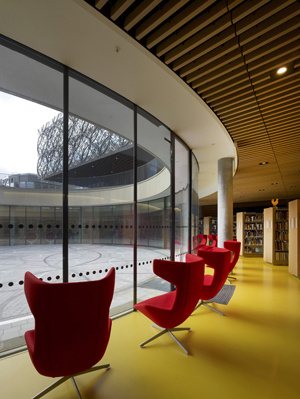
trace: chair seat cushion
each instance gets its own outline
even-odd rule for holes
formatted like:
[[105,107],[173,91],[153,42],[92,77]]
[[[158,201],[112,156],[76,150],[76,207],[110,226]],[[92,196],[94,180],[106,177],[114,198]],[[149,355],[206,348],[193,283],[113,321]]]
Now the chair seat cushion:
[[176,320],[168,315],[173,307],[176,297],[176,291],[172,291],[172,292],[157,296],[146,300],[134,305],[134,309],[138,310],[155,323],[164,328],[172,328],[176,326]]

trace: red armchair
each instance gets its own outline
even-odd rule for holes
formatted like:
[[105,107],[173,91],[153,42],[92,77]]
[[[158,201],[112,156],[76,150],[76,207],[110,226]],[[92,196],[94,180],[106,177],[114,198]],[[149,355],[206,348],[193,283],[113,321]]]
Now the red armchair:
[[216,235],[208,235],[208,237],[207,235],[208,239],[212,241],[212,242],[209,246],[213,247],[217,247],[218,241],[218,236]]
[[24,290],[30,308],[35,320],[35,329],[25,332],[25,339],[32,362],[38,372],[42,375],[50,377],[63,377],[34,397],[38,399],[68,379],[71,378],[78,395],[81,397],[73,376],[105,368],[110,368],[109,364],[93,367],[104,355],[109,340],[111,328],[111,320],[109,316],[109,310],[113,295],[115,276],[115,271],[113,267],[102,280],[81,282],[52,284],[41,281],[29,272],[26,272]]
[[230,260],[231,254],[229,250],[221,248],[213,247],[202,247],[197,252],[197,256],[203,258],[206,265],[214,270],[213,275],[207,274],[204,275],[204,279],[203,288],[199,297],[200,300],[196,308],[202,305],[207,307],[222,315],[223,313],[212,307],[207,304],[212,303],[211,299],[217,295],[222,288],[226,281],[230,268]]
[[139,345],[142,347],[148,343],[166,333],[168,333],[183,350],[187,354],[189,353],[171,332],[174,331],[186,330],[190,331],[190,328],[178,328],[177,326],[181,324],[190,316],[198,302],[202,289],[204,273],[204,261],[198,257],[187,253],[186,258],[186,262],[179,262],[160,260],[154,260],[153,265],[153,270],[156,275],[166,280],[176,286],[176,290],[144,301],[134,305],[134,309],[138,310],[155,323],[151,325],[161,330],[161,332]]
[[199,234],[198,237],[198,248],[206,245],[207,243],[207,235],[201,234]]
[[231,275],[232,272],[239,258],[241,245],[241,242],[235,241],[234,240],[232,241],[228,240],[224,242],[224,248],[232,252],[233,255],[231,260],[230,261],[230,268],[228,278],[234,279],[235,280],[236,278],[232,276]]

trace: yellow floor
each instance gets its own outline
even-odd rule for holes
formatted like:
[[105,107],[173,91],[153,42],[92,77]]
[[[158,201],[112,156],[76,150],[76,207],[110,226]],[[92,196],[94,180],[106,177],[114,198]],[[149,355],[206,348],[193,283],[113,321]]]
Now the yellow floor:
[[[240,258],[235,270],[236,282],[236,291],[228,306],[215,305],[227,315],[223,317],[208,309],[201,307],[182,325],[191,327],[192,332],[179,332],[175,334],[191,354],[186,355],[167,334],[142,349],[138,345],[157,332],[146,317],[136,312],[114,321],[108,349],[101,363],[110,362],[111,370],[92,373],[78,377],[77,382],[83,399],[101,398],[110,399],[196,398],[211,399],[227,398],[256,399],[300,399],[300,280],[289,274],[287,266],[274,266],[266,264],[261,258]],[[39,375],[32,366],[27,351],[0,361],[0,399],[29,399],[54,381]],[[68,381],[47,395],[44,399],[77,399],[72,383]]]

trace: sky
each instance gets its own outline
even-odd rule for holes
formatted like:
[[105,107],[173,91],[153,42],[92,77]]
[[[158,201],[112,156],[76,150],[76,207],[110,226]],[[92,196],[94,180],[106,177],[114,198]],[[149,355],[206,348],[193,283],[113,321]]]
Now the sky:
[[22,99],[0,91],[0,179],[2,174],[29,173],[37,173],[37,149],[38,129],[54,118],[59,112],[27,100]]

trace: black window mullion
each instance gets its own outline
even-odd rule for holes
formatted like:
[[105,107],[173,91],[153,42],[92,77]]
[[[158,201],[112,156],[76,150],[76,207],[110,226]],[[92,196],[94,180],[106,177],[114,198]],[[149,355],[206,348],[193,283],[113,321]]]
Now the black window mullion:
[[[171,136],[170,157],[171,181],[171,260],[174,261],[175,259],[175,160],[175,136],[174,132],[171,132]],[[171,283],[170,289],[171,291],[175,290],[175,286]]]
[[137,304],[137,106],[134,106],[134,144],[133,167],[133,182],[134,180],[133,189],[134,191],[133,196],[134,202],[133,200],[134,208],[134,235],[133,239],[134,243],[133,250],[133,304]]
[[192,243],[192,218],[192,172],[192,150],[189,150],[189,200],[188,219],[188,252],[191,253]]
[[68,259],[68,128],[69,106],[69,77],[68,68],[64,66],[63,85],[63,242],[62,246],[63,254],[63,282],[68,282],[68,274],[69,270]]

